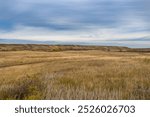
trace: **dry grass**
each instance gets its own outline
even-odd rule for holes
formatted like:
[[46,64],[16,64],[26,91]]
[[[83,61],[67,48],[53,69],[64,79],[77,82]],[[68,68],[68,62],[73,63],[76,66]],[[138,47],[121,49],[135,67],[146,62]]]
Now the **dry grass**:
[[[26,50],[33,51],[45,51],[49,52],[58,51],[76,50],[96,50],[111,51],[128,51],[133,49],[131,49],[126,47],[110,46],[88,46],[72,45],[45,45],[29,44],[0,44],[0,51],[22,51]],[[149,48],[148,51],[150,51]],[[135,51],[134,49],[133,51]],[[139,49],[138,51],[140,51]]]
[[25,51],[17,51],[0,52],[0,99],[150,99],[150,53],[120,52],[106,52],[98,50],[89,50],[83,51],[78,51],[51,52]]

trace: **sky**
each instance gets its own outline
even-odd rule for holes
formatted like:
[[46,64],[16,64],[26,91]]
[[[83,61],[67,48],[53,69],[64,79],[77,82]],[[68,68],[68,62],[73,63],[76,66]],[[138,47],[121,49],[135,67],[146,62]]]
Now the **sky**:
[[108,43],[113,45],[114,43],[122,45],[128,46],[150,47],[150,0],[0,0],[0,39],[15,39],[24,40],[24,39],[28,40],[51,41],[82,42],[95,43],[99,44],[103,43],[107,44]]

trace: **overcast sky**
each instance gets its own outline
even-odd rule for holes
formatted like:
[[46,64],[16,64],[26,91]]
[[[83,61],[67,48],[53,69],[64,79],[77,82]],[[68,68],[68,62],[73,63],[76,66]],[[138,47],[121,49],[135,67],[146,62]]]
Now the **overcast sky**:
[[[21,39],[38,40],[43,41],[41,40],[64,41],[76,41],[81,42],[79,41],[88,42],[95,41],[97,42],[109,40],[109,41],[114,40],[120,42],[127,40],[129,40],[125,42],[133,41],[133,39],[145,39],[142,43],[144,45],[145,44],[149,46],[148,42],[150,42],[150,0],[0,0],[0,39]],[[136,44],[136,40],[134,43]]]

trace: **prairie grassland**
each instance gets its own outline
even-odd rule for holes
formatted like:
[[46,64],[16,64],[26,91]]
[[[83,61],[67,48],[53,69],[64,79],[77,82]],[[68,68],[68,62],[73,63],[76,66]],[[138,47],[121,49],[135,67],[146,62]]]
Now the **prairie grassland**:
[[0,52],[0,99],[90,99],[150,99],[150,53],[124,52],[106,52],[98,50],[89,50],[83,51],[69,51],[55,52],[21,51],[16,51]]

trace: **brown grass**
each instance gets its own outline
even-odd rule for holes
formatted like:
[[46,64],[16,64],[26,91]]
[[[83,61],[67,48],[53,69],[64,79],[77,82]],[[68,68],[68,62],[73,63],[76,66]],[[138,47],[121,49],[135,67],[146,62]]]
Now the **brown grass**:
[[21,51],[16,51],[0,52],[0,99],[150,99],[150,53],[124,52],[108,52],[97,50],[81,50],[79,51],[69,51],[55,52]]
[[0,44],[0,51],[22,51],[26,50],[31,51],[45,51],[49,52],[58,51],[76,50],[78,51],[81,50],[96,50],[111,51],[127,51],[132,50],[126,47],[110,46],[88,46],[72,45],[45,45],[29,44]]

